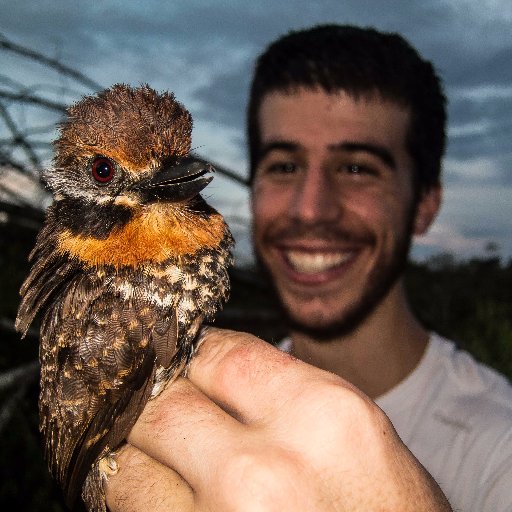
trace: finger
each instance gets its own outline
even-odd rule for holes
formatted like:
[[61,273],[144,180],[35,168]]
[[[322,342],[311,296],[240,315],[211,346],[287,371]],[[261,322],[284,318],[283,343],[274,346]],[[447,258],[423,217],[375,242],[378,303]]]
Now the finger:
[[157,462],[132,446],[126,444],[118,453],[116,459],[119,465],[118,473],[108,478],[106,488],[106,498],[108,509],[112,512],[146,512],[150,510],[154,512],[192,512],[194,508],[194,495],[189,485],[179,474]]
[[239,422],[220,408],[192,384],[188,379],[179,378],[169,386],[154,400],[149,401],[128,437],[129,443],[141,450],[154,459],[176,471],[194,488],[208,480],[208,475],[214,473],[225,458],[235,447],[234,439],[243,439],[245,435]]
[[220,329],[207,328],[202,343],[189,369],[188,378],[210,398],[243,423],[254,423],[287,413],[284,404],[293,401],[294,397],[313,387],[317,383],[333,382],[344,385],[344,381],[335,375],[311,366],[298,360],[250,334]]

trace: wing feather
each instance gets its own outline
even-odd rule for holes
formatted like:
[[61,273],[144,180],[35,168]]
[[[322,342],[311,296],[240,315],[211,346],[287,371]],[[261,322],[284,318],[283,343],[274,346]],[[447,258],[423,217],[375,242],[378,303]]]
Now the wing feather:
[[21,287],[20,292],[22,299],[18,311],[15,323],[15,327],[24,337],[30,325],[33,321],[38,312],[42,310],[55,299],[78,273],[82,270],[76,261],[66,258],[59,258],[52,244],[48,244],[48,246],[39,251],[43,253],[38,255],[37,260],[33,266],[29,275]]
[[72,508],[81,494],[84,481],[93,464],[107,448],[113,449],[123,442],[142,411],[150,395],[155,371],[154,359],[155,355],[153,350],[148,350],[140,366],[121,392],[108,392],[105,400],[101,405],[76,444],[69,461],[69,469],[66,473],[63,483],[63,489],[66,496],[67,505]]
[[[70,506],[78,497],[87,474],[95,460],[107,449],[115,449],[126,437],[151,394],[157,359],[170,360],[176,345],[175,314],[166,314],[148,306],[140,297],[125,302],[102,283],[94,283],[89,275],[81,274],[67,288],[63,297],[50,308],[42,325],[41,348],[42,373],[40,409],[41,426],[46,442],[47,456],[52,473],[62,485]],[[174,348],[164,355],[164,346]],[[155,347],[155,339],[158,346],[158,355]]]

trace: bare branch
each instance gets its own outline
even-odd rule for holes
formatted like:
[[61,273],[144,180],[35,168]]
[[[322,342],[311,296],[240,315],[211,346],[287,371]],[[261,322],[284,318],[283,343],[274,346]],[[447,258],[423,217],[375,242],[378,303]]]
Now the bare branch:
[[245,187],[249,187],[249,180],[230,170],[222,166],[205,159],[198,155],[194,155],[199,159],[206,163],[210,163],[212,165],[216,172],[223,175],[239,184],[243,185]]
[[0,150],[0,167],[4,167],[8,169],[11,168],[19,171],[24,172],[26,168],[24,164],[13,159],[8,155],[1,149]]
[[92,90],[99,90],[103,87],[80,72],[63,64],[57,60],[46,56],[33,50],[11,42],[2,34],[0,34],[0,49],[4,49],[18,54],[41,63],[42,64],[50,67],[65,75],[69,76]]
[[[52,143],[48,141],[37,141],[31,140],[29,143],[32,148],[39,148],[51,150],[52,148]],[[16,145],[20,142],[15,140],[10,139],[0,139],[0,145]],[[25,130],[27,131],[21,132],[24,137],[33,133],[37,132],[34,130]]]
[[31,362],[7,371],[0,374],[0,392],[16,384],[21,381],[24,382],[30,382],[37,376],[39,369],[39,363],[37,360]]
[[12,143],[23,147],[27,156],[32,163],[35,168],[41,168],[42,166],[41,162],[31,145],[19,130],[9,113],[1,101],[0,102],[0,115],[4,120],[12,135]]
[[16,409],[16,406],[19,401],[23,399],[24,396],[28,389],[28,382],[22,382],[20,386],[12,393],[4,403],[0,411],[0,435],[5,427],[7,426]]
[[8,188],[0,182],[0,192],[4,199],[9,198],[12,204],[25,208],[33,208],[32,202],[28,201],[22,197],[16,192]]
[[[38,232],[43,222],[45,214],[41,209],[29,204],[23,204],[21,205],[10,202],[0,201],[0,212],[5,215],[8,215],[10,222],[27,227]],[[14,326],[14,322],[6,318],[0,318],[0,329],[10,332],[16,332]],[[38,339],[38,333],[37,329],[31,328],[28,332],[26,337]]]
[[45,98],[29,94],[12,92],[5,90],[0,90],[0,97],[15,101],[35,104],[62,113],[66,113],[66,105],[49,100]]
[[214,164],[212,164],[216,171],[234,181],[239,184],[243,185],[245,187],[249,187],[249,180],[232,171],[227,169],[227,168]]

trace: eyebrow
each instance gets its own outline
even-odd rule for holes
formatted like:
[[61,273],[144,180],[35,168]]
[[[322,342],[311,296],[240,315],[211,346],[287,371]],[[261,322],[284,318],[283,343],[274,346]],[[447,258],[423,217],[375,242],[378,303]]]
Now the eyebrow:
[[395,158],[387,148],[379,144],[352,142],[343,142],[327,146],[329,150],[355,152],[362,152],[371,154],[381,160],[385,165],[394,170],[395,170],[397,166]]
[[[331,151],[345,151],[353,153],[358,152],[368,153],[378,158],[387,166],[391,169],[395,170],[397,166],[396,161],[391,152],[384,146],[377,144],[346,141],[329,145],[328,148]],[[271,141],[262,145],[258,155],[258,160],[261,161],[269,153],[275,150],[278,150],[292,152],[299,150],[302,146],[297,143],[289,141],[278,141]]]
[[271,141],[262,145],[258,152],[258,161],[260,161],[266,157],[268,153],[277,150],[292,152],[296,151],[300,149],[300,145],[297,143],[285,141]]

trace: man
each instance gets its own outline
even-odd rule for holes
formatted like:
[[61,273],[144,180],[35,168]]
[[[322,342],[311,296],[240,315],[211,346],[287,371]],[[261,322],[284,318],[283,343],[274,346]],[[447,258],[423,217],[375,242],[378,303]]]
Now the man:
[[270,273],[290,321],[290,336],[281,347],[304,361],[342,376],[376,401],[389,416],[403,441],[436,479],[456,510],[492,511],[512,509],[512,389],[504,378],[479,364],[445,340],[426,331],[411,314],[404,291],[402,277],[412,235],[423,235],[439,209],[441,197],[440,171],[445,139],[445,101],[439,80],[431,64],[423,59],[400,36],[352,27],[324,26],[288,35],[270,46],[258,62],[250,96],[248,128],[253,190],[254,243],[262,264]]
[[133,501],[133,511],[155,503],[178,510],[449,510],[443,495],[402,444],[376,406],[334,373],[356,386],[385,409],[401,437],[439,483],[457,511],[505,511],[512,506],[509,487],[512,464],[511,390],[504,380],[454,349],[450,343],[426,332],[409,310],[401,279],[412,234],[424,234],[438,211],[441,194],[439,172],[444,146],[445,105],[439,82],[432,68],[400,37],[352,27],[324,26],[288,35],[270,46],[259,59],[251,92],[248,125],[253,186],[254,240],[259,258],[270,274],[290,319],[290,335],[282,347],[297,358],[333,373],[323,372],[238,333],[210,332],[191,368],[189,381],[183,379],[148,406],[129,437],[129,444],[120,455],[122,471],[109,481],[108,496],[113,511]]

